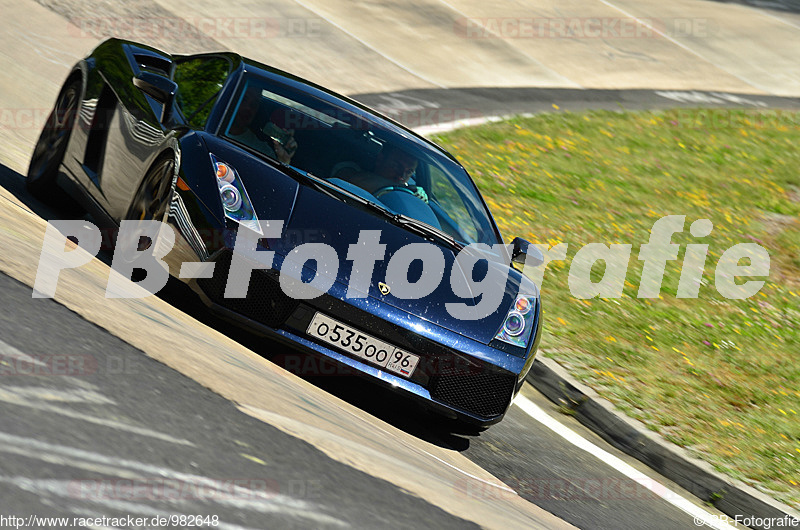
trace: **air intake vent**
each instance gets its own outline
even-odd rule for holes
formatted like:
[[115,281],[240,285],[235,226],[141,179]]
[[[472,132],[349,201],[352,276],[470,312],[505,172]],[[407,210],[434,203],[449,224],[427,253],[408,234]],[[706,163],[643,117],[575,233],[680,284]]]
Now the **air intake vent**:
[[246,298],[225,298],[224,295],[233,254],[229,251],[225,251],[217,260],[214,276],[209,279],[198,279],[198,285],[213,302],[239,314],[273,328],[277,328],[281,326],[298,305],[298,301],[287,296],[281,288],[277,279],[264,270],[253,270]]
[[130,50],[137,65],[142,71],[146,71],[169,77],[169,73],[172,65],[172,61],[166,57],[155,52],[142,48],[134,46],[130,46]]
[[517,378],[513,374],[484,371],[480,373],[444,373],[436,377],[431,388],[431,396],[435,399],[456,408],[475,415],[485,419],[490,419],[496,417],[505,411],[511,400]]

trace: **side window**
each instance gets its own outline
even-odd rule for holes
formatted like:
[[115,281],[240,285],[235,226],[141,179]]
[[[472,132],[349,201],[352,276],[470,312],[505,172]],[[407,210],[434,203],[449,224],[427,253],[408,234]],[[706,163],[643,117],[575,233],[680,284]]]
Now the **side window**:
[[188,59],[177,63],[174,75],[174,80],[179,87],[176,97],[176,102],[191,127],[203,127],[208,117],[225,80],[230,73],[231,65],[230,61],[224,57],[214,56],[207,56]]
[[478,240],[478,233],[474,221],[456,188],[450,178],[440,169],[434,165],[430,165],[430,185],[433,196],[442,208],[455,223],[462,232],[473,241]]

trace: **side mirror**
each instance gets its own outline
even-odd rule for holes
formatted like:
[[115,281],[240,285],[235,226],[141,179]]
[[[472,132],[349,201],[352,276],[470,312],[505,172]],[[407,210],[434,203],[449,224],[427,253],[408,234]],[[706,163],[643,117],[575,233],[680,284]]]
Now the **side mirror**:
[[162,76],[149,72],[142,72],[140,75],[132,79],[133,85],[155,99],[163,105],[160,122],[165,125],[171,116],[174,100],[179,86],[173,81]]
[[512,243],[511,261],[520,265],[527,265],[532,267],[536,267],[544,263],[544,256],[540,249],[522,238],[516,237]]

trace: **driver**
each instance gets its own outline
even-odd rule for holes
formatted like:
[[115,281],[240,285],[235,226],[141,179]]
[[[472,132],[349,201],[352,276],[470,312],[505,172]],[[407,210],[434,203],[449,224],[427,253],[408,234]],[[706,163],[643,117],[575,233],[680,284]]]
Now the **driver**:
[[414,176],[418,165],[417,158],[405,151],[387,142],[382,148],[376,159],[374,171],[363,171],[357,164],[350,162],[340,164],[335,168],[333,176],[344,179],[356,185],[378,197],[383,194],[398,189],[406,189],[427,203],[429,198],[423,188],[410,183]]
[[278,140],[269,136],[263,131],[259,131],[254,122],[261,102],[261,90],[257,87],[251,85],[245,91],[236,114],[231,123],[227,135],[236,140],[285,164],[289,164],[297,148],[297,143],[293,137],[294,131],[275,128],[286,134],[286,140],[282,143]]

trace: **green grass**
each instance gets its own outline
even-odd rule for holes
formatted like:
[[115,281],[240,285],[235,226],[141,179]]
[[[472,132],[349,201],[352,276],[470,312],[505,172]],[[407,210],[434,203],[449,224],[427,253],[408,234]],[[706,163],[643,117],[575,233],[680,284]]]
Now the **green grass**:
[[[569,243],[567,260],[550,262],[542,286],[545,322],[541,350],[626,412],[728,474],[756,486],[782,501],[800,508],[800,206],[800,114],[703,109],[660,112],[619,112],[554,113],[459,130],[433,138],[461,160],[476,180],[507,240],[516,235],[541,244]],[[570,295],[568,276],[571,258],[586,243],[633,244],[623,295],[619,298],[582,300]],[[770,252],[771,270],[761,291],[745,300],[729,300],[716,291],[714,273],[720,255],[734,244],[758,242]],[[667,215],[686,215],[685,231],[671,240],[682,245],[678,260],[668,262],[660,299],[637,298],[642,262],[637,259],[640,245],[646,243],[655,220]],[[710,245],[698,299],[680,299],[675,296],[687,243]],[[708,237],[693,238],[688,227],[696,219],[710,219],[715,227]],[[601,278],[602,262],[593,268],[593,279]]]

